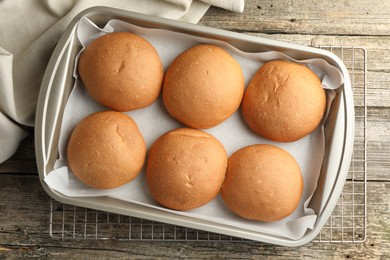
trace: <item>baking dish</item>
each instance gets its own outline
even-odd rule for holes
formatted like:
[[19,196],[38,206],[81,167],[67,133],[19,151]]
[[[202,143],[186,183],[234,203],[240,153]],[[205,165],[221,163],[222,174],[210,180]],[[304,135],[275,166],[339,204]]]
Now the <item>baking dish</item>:
[[[37,107],[35,136],[37,165],[42,185],[49,195],[60,202],[158,221],[173,224],[275,244],[290,246],[298,246],[313,240],[326,222],[338,200],[348,171],[352,151],[354,127],[354,112],[352,90],[347,70],[339,58],[333,54],[323,50],[287,43],[196,25],[143,15],[126,11],[100,7],[96,7],[84,11],[74,18],[59,41],[52,55],[42,82],[40,94]],[[113,18],[144,27],[164,29],[212,39],[216,39],[224,41],[243,51],[252,52],[279,51],[297,60],[313,58],[321,58],[339,69],[344,79],[344,84],[337,90],[325,127],[326,150],[317,187],[310,204],[317,214],[317,219],[313,229],[307,231],[301,239],[293,240],[273,235],[261,233],[227,225],[160,211],[155,209],[106,197],[68,197],[50,188],[43,180],[54,167],[54,163],[58,157],[58,141],[64,108],[74,84],[72,76],[76,56],[81,47],[75,37],[76,27],[82,16],[86,17],[101,27]]]

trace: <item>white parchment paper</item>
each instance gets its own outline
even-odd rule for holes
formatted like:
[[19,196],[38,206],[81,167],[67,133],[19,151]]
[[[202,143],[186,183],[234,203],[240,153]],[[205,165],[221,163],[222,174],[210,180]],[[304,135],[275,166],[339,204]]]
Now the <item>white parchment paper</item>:
[[[299,163],[304,179],[304,191],[300,204],[294,213],[279,222],[267,223],[242,219],[230,211],[219,196],[208,204],[193,210],[182,212],[167,209],[157,204],[151,197],[146,185],[144,171],[133,181],[116,189],[100,190],[89,188],[76,179],[67,167],[66,146],[72,131],[78,122],[91,113],[107,109],[91,99],[77,74],[77,67],[73,73],[76,80],[74,88],[65,107],[59,143],[59,157],[52,172],[47,175],[45,181],[51,188],[71,197],[107,196],[151,207],[181,215],[188,215],[196,218],[229,225],[241,228],[293,239],[298,239],[302,237],[308,228],[313,228],[317,216],[313,210],[307,207],[315,190],[324,154],[325,147],[323,130],[322,126],[309,135],[300,140],[290,143],[279,143],[270,141],[256,135],[249,129],[238,111],[226,121],[215,127],[204,131],[213,135],[223,143],[229,155],[241,148],[251,144],[266,143],[276,145],[290,152]],[[165,30],[143,28],[129,24],[119,20],[110,20],[102,30],[86,18],[82,18],[79,22],[77,30],[77,35],[83,46],[87,46],[92,40],[107,33],[115,31],[128,31],[138,34],[146,39],[155,47],[159,54],[165,70],[177,55],[188,48],[201,43],[210,43],[220,46],[230,53],[242,66],[246,86],[258,68],[266,61],[277,59],[294,60],[279,52],[251,53],[243,52],[224,42]],[[139,127],[149,148],[158,137],[164,133],[175,128],[184,126],[168,115],[161,97],[149,107],[125,113],[132,117]],[[334,95],[333,90],[338,88],[343,82],[342,76],[338,69],[328,64],[325,60],[319,59],[294,61],[306,65],[316,73],[322,80],[322,85],[327,90],[328,110]]]

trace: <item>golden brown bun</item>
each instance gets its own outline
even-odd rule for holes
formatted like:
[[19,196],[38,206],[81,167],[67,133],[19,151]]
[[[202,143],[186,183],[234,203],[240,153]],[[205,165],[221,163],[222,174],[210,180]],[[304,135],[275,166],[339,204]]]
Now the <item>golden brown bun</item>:
[[125,32],[114,32],[98,38],[88,45],[79,58],[78,71],[83,82],[92,98],[101,104],[114,110],[121,111],[128,111],[148,106],[157,98],[160,92],[163,78],[163,69],[162,64],[157,52],[151,44],[141,37],[131,33]]
[[141,170],[145,161],[146,147],[144,140],[135,122],[128,116],[119,112],[113,111],[96,112],[88,116],[78,123],[70,138],[67,149],[68,163],[71,170],[77,178],[90,187],[101,189],[108,189],[117,187],[129,182],[136,177]]
[[203,44],[191,48],[185,51],[177,57],[169,67],[165,77],[162,90],[164,103],[169,113],[180,122],[188,126],[195,128],[209,128],[219,124],[232,115],[238,108],[241,102],[244,90],[244,78],[240,66],[226,51],[219,47],[207,44]]
[[146,170],[147,183],[152,196],[157,202],[166,207],[177,210],[188,210],[202,206],[215,198],[219,191],[225,176],[227,161],[227,154],[222,144],[214,137],[202,131],[188,128],[180,128],[162,135],[152,146],[149,152]]
[[326,97],[325,90],[322,88],[320,79],[307,67],[296,63],[279,60],[275,60],[266,63],[258,70],[252,79],[245,92],[242,105],[242,109],[245,120],[251,129],[256,133],[264,137],[274,141],[287,142],[295,141],[305,136],[315,130],[320,123],[326,108]]
[[230,209],[243,218],[268,222],[280,220],[291,214],[297,207],[301,198],[303,190],[303,180],[299,166],[294,158],[286,151],[275,146],[262,144],[264,145],[254,145],[243,148],[237,151],[229,158],[227,171],[225,180],[221,189],[221,194],[224,201]]

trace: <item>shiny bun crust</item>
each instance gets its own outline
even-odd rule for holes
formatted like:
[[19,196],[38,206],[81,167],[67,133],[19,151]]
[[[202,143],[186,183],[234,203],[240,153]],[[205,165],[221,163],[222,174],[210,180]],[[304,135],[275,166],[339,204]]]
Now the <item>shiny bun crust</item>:
[[239,63],[234,60],[224,49],[210,44],[202,44],[191,48],[185,51],[178,56],[169,67],[166,73],[162,91],[164,103],[169,113],[180,122],[190,127],[197,128],[209,128],[217,125],[225,120],[233,114],[238,108],[241,102],[244,90],[244,78]]
[[303,191],[303,178],[298,163],[287,151],[272,145],[259,144],[246,147],[237,151],[229,158],[226,176],[225,180],[221,189],[221,194],[224,201],[231,210],[243,218],[267,222],[271,222],[280,220],[290,215],[298,207]]
[[82,53],[79,60],[78,67],[78,71],[81,78],[91,97],[104,106],[119,111],[127,111],[145,107],[151,104],[158,96],[160,92],[163,78],[163,69],[161,61],[156,50],[148,41],[141,37],[128,32],[113,32],[98,38],[88,45]]
[[176,210],[188,210],[199,207],[207,203],[217,196],[225,176],[227,161],[227,154],[222,144],[214,137],[202,131],[188,128],[180,128],[162,135],[150,148],[146,171],[147,184],[153,198],[162,205],[168,208]]
[[144,140],[135,122],[128,116],[119,112],[113,111],[96,112],[88,116],[78,123],[71,135],[67,148],[68,165],[75,176],[81,181],[88,186],[99,189],[108,189],[117,187],[129,182],[136,177],[141,170],[145,161],[146,147]]
[[242,110],[245,120],[251,129],[256,133],[270,140],[282,142],[290,142],[298,140],[307,135],[316,129],[322,120],[326,107],[326,97],[325,90],[322,88],[320,79],[308,67],[292,62],[278,60],[274,60],[266,63],[258,70],[251,80],[244,94],[242,105]]

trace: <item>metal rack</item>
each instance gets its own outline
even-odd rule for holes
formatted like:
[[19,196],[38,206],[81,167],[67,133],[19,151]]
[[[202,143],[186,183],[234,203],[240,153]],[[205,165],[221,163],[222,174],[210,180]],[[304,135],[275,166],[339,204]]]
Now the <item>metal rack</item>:
[[[349,71],[354,95],[356,124],[354,150],[348,176],[343,191],[331,216],[321,232],[314,241],[339,243],[352,242],[363,242],[366,238],[367,216],[367,100],[367,54],[365,48],[338,46],[319,46],[319,48],[329,50],[341,58]],[[52,238],[67,239],[95,239],[102,240],[109,239],[137,241],[141,240],[152,241],[249,241],[243,239],[214,233],[167,224],[126,216],[63,204],[51,199],[50,204],[50,216],[49,231]]]

